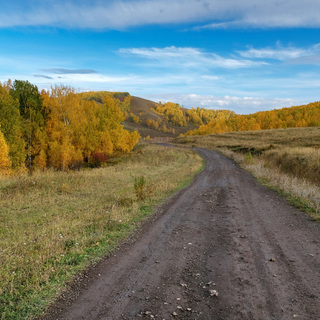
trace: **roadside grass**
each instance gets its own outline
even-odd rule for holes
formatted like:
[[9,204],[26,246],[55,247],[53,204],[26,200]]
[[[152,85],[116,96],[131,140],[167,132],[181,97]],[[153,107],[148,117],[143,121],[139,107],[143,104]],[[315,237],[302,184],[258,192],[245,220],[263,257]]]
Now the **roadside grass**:
[[[152,145],[139,145],[131,155],[123,157],[115,166],[66,173],[50,171],[36,173],[32,176],[22,176],[0,179],[0,319],[30,319],[40,314],[62,291],[66,283],[78,272],[109,253],[126,237],[152,212],[155,205],[189,181],[202,166],[203,162],[199,155],[190,150],[174,148],[168,148]],[[143,197],[137,193],[134,182],[140,179],[143,183]]]
[[310,147],[284,147],[284,148],[266,151],[261,157],[270,167],[277,167],[284,173],[293,175],[298,178],[306,180],[313,184],[320,186],[320,148]]
[[309,213],[314,220],[320,221],[320,127],[313,127],[309,128],[297,128],[239,132],[234,132],[214,135],[181,137],[174,140],[180,144],[204,147],[217,150],[236,161],[245,169],[249,171],[263,183],[276,190],[283,196],[293,205]]

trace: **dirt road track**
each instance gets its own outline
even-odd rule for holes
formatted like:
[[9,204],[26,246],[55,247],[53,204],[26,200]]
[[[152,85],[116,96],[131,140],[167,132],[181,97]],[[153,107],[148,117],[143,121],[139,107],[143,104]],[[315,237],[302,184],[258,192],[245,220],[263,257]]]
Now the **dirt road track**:
[[303,213],[291,207],[274,192],[258,184],[255,179],[232,162],[216,152],[197,149],[206,161],[206,169],[196,177],[191,186],[181,191],[166,204],[161,207],[152,222],[147,223],[136,238],[119,250],[116,255],[104,261],[88,272],[87,276],[63,297],[58,302],[44,319],[84,319],[88,320],[105,319],[227,319],[263,319],[300,319],[307,320],[320,319],[320,226],[311,220]]

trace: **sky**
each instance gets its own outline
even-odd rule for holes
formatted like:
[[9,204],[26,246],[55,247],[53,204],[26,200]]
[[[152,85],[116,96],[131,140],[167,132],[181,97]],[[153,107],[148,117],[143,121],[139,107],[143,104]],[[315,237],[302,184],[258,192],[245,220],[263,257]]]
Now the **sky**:
[[320,0],[111,0],[13,0],[1,3],[0,20],[0,83],[9,79],[28,80],[42,90],[57,85],[73,86],[78,91],[126,91],[133,95],[159,102],[175,102],[185,107],[203,107],[213,109],[227,109],[242,114],[309,103],[320,100]]

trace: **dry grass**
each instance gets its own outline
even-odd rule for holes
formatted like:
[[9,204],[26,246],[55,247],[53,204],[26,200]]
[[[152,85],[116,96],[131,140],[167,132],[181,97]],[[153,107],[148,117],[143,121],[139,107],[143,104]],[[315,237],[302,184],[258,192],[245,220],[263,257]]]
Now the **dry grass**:
[[284,148],[266,151],[261,157],[270,167],[278,167],[282,172],[304,180],[308,181],[313,184],[320,186],[320,149],[312,147],[284,147]]
[[193,136],[178,138],[175,140],[179,143],[195,144],[200,146],[209,147],[230,147],[251,148],[259,150],[267,149],[271,147],[281,147],[285,146],[292,147],[320,147],[320,127],[310,127],[308,128],[290,128],[286,129],[264,130],[256,131],[234,132],[203,136]]
[[[191,151],[165,148],[149,145],[138,150],[119,164],[110,167],[67,173],[50,171],[29,176],[23,176],[0,180],[0,201],[1,205],[0,220],[0,319],[28,319],[42,310],[51,298],[58,294],[66,281],[76,272],[87,266],[89,262],[102,256],[109,252],[126,236],[135,228],[136,223],[144,218],[151,210],[152,206],[171,193],[194,174],[203,165],[200,157]],[[138,201],[134,187],[135,177],[145,177],[145,201]]]
[[194,145],[219,150],[228,156],[233,158],[238,162],[246,169],[250,171],[256,176],[285,195],[290,201],[306,211],[310,211],[315,219],[320,220],[320,127],[314,127],[310,128],[297,128],[270,130],[239,132],[202,136],[194,136],[178,138],[176,142],[188,145]]

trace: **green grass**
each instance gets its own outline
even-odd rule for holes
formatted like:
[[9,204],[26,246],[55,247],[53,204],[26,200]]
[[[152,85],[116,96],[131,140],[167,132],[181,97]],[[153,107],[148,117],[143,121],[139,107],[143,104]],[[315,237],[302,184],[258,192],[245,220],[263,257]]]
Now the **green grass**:
[[[118,164],[108,167],[68,173],[49,171],[28,176],[11,177],[0,181],[0,319],[29,319],[41,313],[63,289],[65,285],[75,274],[114,250],[124,238],[131,234],[139,225],[139,223],[152,213],[154,206],[166,197],[185,185],[203,165],[201,158],[190,150],[186,150],[147,145],[138,147],[132,155],[124,157]],[[134,186],[135,178],[143,176],[145,181],[144,190],[144,200],[138,200]]]

